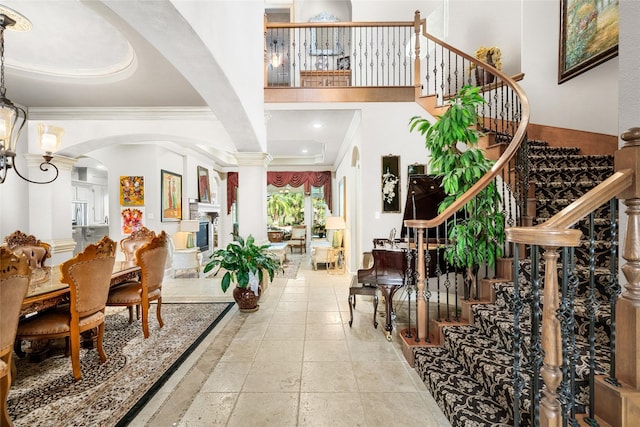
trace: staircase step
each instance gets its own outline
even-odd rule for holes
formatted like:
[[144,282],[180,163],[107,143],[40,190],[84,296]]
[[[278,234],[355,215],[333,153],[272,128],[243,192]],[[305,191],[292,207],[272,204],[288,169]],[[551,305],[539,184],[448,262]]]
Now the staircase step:
[[536,183],[537,186],[545,186],[552,182],[563,182],[567,185],[573,185],[573,183],[585,181],[592,181],[601,182],[613,174],[613,167],[573,168],[566,167],[561,169],[553,168],[541,168],[530,171],[530,182]]
[[513,426],[513,421],[509,416],[507,410],[495,401],[486,393],[481,385],[465,374],[463,366],[452,358],[448,351],[442,347],[419,347],[414,350],[415,368],[443,412],[450,421],[453,427],[480,426]]
[[552,153],[539,153],[531,154],[530,152],[529,158],[532,170],[543,168],[557,168],[596,167],[613,167],[613,156],[597,155],[584,155]]
[[553,147],[546,145],[533,145],[529,144],[529,155],[575,155],[580,153],[580,148],[576,147]]

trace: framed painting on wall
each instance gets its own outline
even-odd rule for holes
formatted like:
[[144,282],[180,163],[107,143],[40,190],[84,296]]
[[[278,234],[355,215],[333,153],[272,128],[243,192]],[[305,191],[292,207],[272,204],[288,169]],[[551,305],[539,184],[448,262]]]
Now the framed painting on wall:
[[211,203],[211,198],[210,185],[209,174],[208,169],[204,167],[199,166],[197,167],[198,177],[198,189],[199,201],[202,203]]
[[161,170],[161,222],[176,222],[181,220],[182,216],[182,176],[178,174],[164,170]]
[[121,231],[123,235],[128,235],[144,226],[144,207],[121,207]]
[[383,212],[400,212],[400,157],[396,155],[382,156],[381,192],[382,198]]
[[582,0],[561,0],[559,62],[558,83],[562,83],[618,55],[619,13],[618,2],[601,2]]
[[135,205],[144,205],[144,176],[120,176],[120,205],[124,206]]
[[424,164],[420,164],[416,163],[408,166],[408,176],[410,175],[421,174],[425,174],[426,172],[426,165]]

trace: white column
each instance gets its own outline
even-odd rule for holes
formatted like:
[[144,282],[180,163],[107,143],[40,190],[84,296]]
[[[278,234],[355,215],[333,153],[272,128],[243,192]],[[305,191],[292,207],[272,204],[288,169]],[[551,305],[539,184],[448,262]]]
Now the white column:
[[240,236],[245,239],[251,234],[257,242],[267,241],[267,209],[266,205],[267,197],[267,176],[266,172],[267,166],[273,158],[267,153],[236,153],[235,156],[238,162],[238,188],[237,193],[238,227]]
[[[58,264],[72,257],[75,244],[72,238],[71,209],[72,194],[71,171],[76,159],[59,156],[55,156],[52,161],[59,170],[59,175],[56,180],[48,184],[29,184],[29,228],[28,233],[52,245],[52,259],[47,263],[51,265]],[[25,154],[28,167],[29,179],[37,180],[48,175],[39,170],[39,166],[43,159],[41,155]]]

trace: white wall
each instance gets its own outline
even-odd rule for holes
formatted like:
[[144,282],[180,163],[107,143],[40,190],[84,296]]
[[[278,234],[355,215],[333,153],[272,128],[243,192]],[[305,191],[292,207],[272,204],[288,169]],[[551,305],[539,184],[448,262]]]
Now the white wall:
[[[614,135],[618,135],[618,111],[616,107],[618,100],[618,57],[614,58],[586,72],[558,85],[559,19],[560,10],[558,2],[539,0],[529,0],[523,2],[522,70],[526,75],[521,85],[527,94],[531,105],[531,122],[533,123]],[[637,50],[632,54],[637,56]]]

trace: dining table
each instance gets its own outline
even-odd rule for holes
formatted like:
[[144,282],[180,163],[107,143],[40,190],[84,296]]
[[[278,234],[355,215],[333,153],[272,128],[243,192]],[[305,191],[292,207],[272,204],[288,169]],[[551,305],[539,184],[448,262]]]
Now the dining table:
[[[28,316],[69,301],[70,295],[69,285],[61,281],[61,274],[60,265],[33,269],[29,286],[21,307],[20,316]],[[129,281],[138,280],[141,272],[140,267],[133,262],[129,261],[116,261],[112,272],[110,286],[113,287]]]

